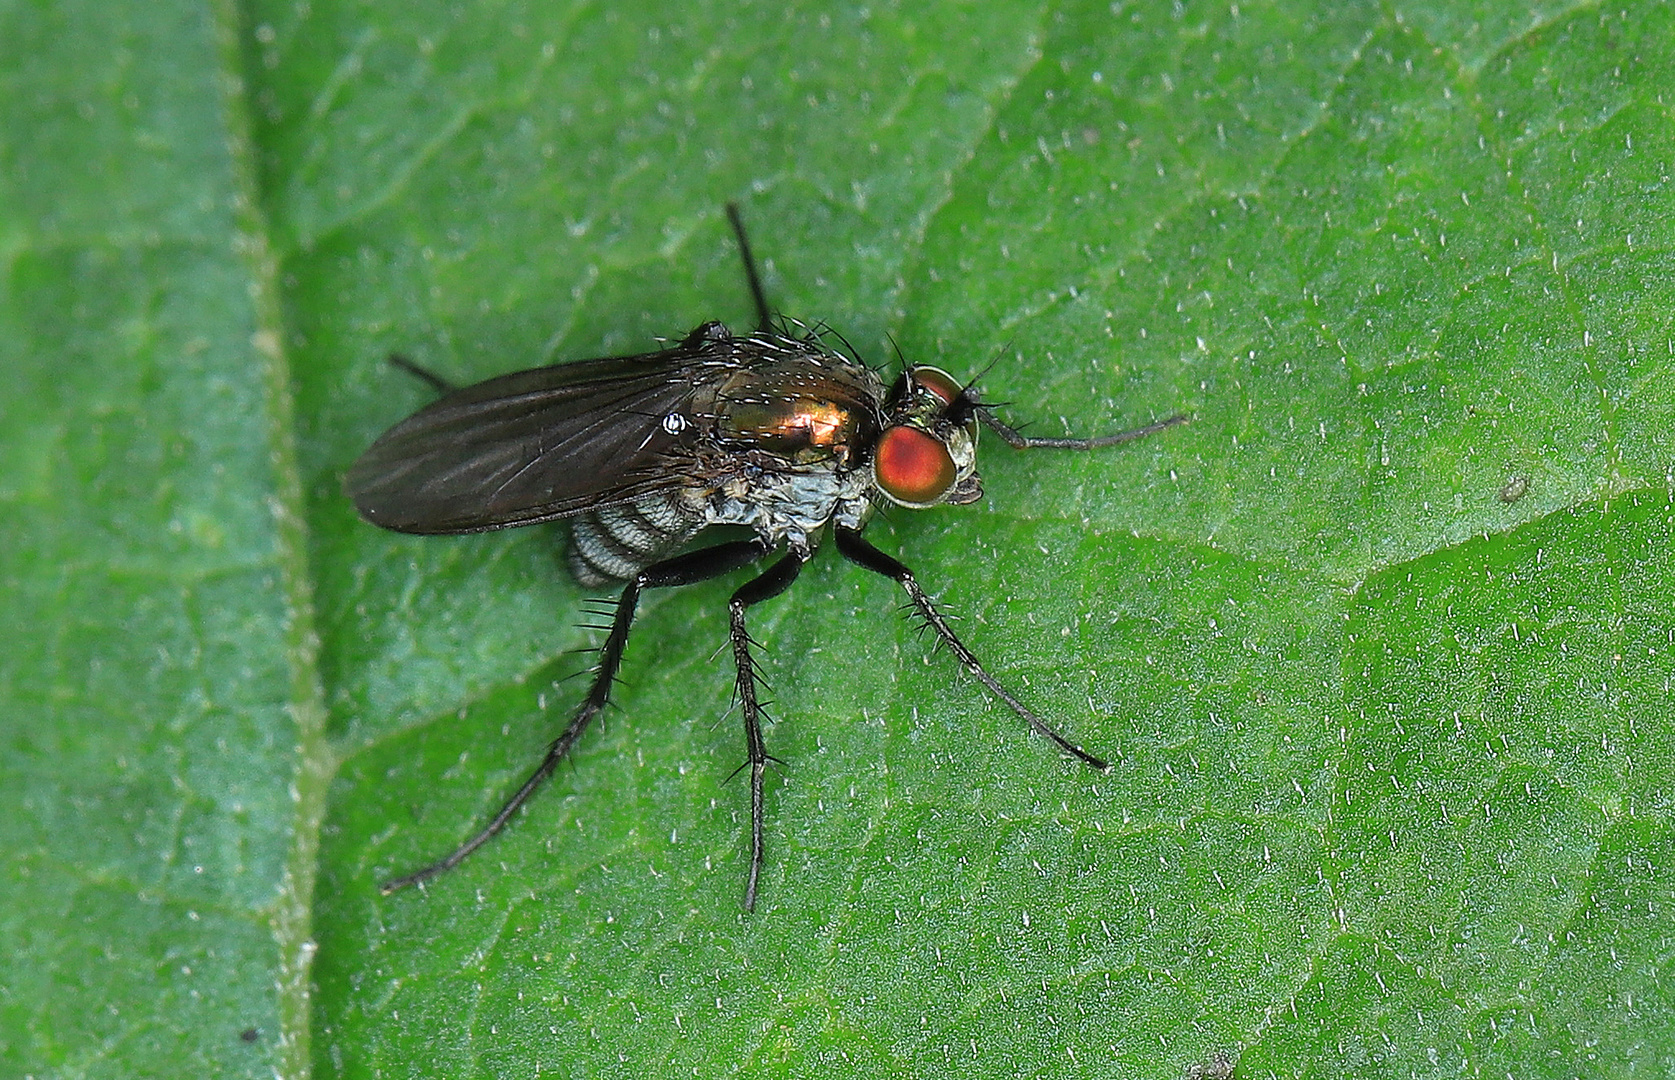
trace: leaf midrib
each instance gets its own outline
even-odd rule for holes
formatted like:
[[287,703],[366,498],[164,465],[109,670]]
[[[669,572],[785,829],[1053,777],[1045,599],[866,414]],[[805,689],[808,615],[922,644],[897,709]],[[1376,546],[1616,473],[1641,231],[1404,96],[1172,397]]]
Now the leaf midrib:
[[266,439],[273,471],[271,505],[281,596],[286,616],[283,638],[288,675],[287,709],[295,729],[296,765],[290,790],[295,808],[282,878],[267,915],[278,953],[278,1076],[302,1080],[312,1075],[311,1009],[312,913],[320,835],[329,783],[338,766],[326,737],[326,705],[319,665],[313,581],[309,566],[304,491],[297,449],[295,406],[276,262],[254,139],[250,53],[240,43],[254,40],[235,0],[213,0],[210,15],[219,69],[229,169],[234,192],[235,252],[248,271],[253,327],[249,345],[261,367],[266,409]]

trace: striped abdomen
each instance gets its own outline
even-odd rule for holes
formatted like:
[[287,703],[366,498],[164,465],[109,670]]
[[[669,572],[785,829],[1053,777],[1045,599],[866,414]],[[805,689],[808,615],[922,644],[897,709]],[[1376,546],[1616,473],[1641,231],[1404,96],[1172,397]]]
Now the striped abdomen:
[[594,587],[631,579],[642,569],[672,552],[699,531],[704,521],[681,509],[676,492],[667,492],[647,496],[636,502],[592,510],[572,518],[569,564],[573,574],[583,586]]

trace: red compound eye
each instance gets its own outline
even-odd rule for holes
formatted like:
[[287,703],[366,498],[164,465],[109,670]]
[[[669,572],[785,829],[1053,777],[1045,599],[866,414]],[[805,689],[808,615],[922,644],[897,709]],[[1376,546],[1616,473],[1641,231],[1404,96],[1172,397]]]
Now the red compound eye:
[[938,501],[956,481],[957,469],[946,445],[922,429],[905,425],[888,428],[880,438],[875,449],[874,472],[879,487],[891,498],[905,505],[927,505]]
[[911,377],[913,383],[928,390],[942,400],[944,404],[951,405],[960,395],[965,388],[949,374],[937,368],[926,366],[912,368]]

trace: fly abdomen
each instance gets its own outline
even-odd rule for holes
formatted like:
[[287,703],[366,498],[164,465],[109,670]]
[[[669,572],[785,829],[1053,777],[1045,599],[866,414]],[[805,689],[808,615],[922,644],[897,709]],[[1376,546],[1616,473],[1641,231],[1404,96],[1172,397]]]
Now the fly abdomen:
[[584,586],[596,587],[633,578],[638,572],[690,539],[702,527],[703,521],[682,509],[674,492],[649,495],[637,501],[590,510],[572,519],[569,564],[574,577]]

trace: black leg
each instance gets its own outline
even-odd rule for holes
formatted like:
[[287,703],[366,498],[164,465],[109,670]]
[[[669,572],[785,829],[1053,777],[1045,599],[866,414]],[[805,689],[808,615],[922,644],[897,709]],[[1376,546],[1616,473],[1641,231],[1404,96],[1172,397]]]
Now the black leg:
[[894,580],[903,587],[919,615],[948,647],[965,668],[991,692],[1040,734],[1050,739],[1063,750],[1098,770],[1107,768],[1106,762],[1088,753],[1067,739],[1019,701],[984,669],[973,653],[960,641],[933,602],[924,592],[910,571],[901,563],[870,544],[857,531],[838,527],[835,531],[836,544],[841,554],[862,567]]
[[640,593],[645,589],[686,585],[725,574],[760,559],[769,550],[758,540],[742,540],[717,545],[665,560],[645,569],[625,585],[588,694],[562,733],[550,745],[541,763],[485,827],[443,859],[407,875],[385,882],[379,890],[387,895],[402,888],[427,880],[453,868],[497,833],[550,776],[593,719],[605,707],[625,649]]
[[736,203],[729,202],[726,206],[726,212],[737,240],[758,317],[758,330],[765,332],[772,331],[772,319],[750,245]]
[[456,388],[453,384],[400,354],[394,352],[388,356],[386,361],[390,366],[395,367],[427,383],[439,394],[447,394]]
[[1189,417],[1183,413],[1141,427],[1109,435],[1087,438],[1066,437],[1058,438],[1026,436],[997,418],[990,407],[979,403],[973,406],[980,421],[1014,449],[1050,448],[1088,450],[1115,445],[1144,437],[1188,421]]
[[745,623],[745,609],[780,594],[794,582],[806,560],[793,552],[785,556],[762,574],[737,590],[729,601],[730,639],[737,670],[737,688],[744,720],[751,784],[751,859],[744,905],[747,912],[754,909],[760,872],[764,857],[764,773],[769,756],[766,752],[761,729],[761,709],[757,692],[757,670],[749,649],[751,642]]

